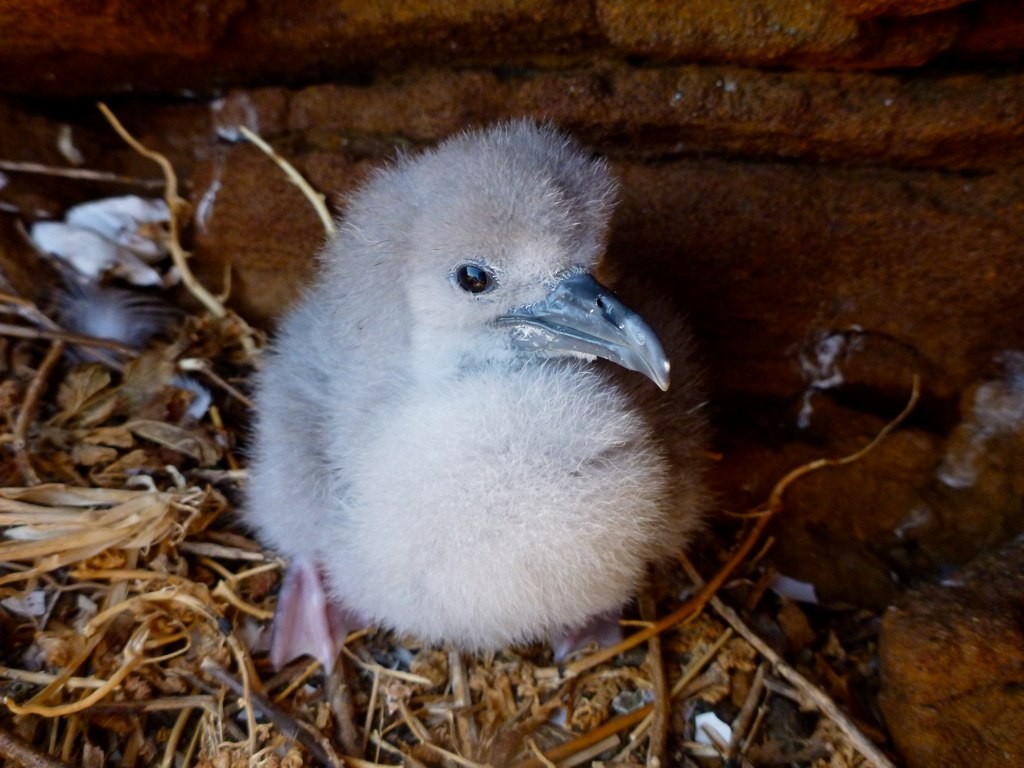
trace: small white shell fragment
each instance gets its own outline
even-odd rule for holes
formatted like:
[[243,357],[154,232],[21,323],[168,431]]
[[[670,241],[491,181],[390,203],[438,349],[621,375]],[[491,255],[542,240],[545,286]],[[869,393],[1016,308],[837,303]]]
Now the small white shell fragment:
[[46,607],[45,594],[43,590],[36,590],[23,597],[10,597],[0,600],[0,605],[14,614],[31,618],[37,618],[44,615],[46,611]]
[[59,126],[56,145],[58,150],[61,154],[72,166],[79,167],[85,163],[85,159],[80,150],[75,146],[72,125],[65,123]]
[[712,745],[712,739],[707,735],[706,730],[710,730],[720,737],[721,741],[727,744],[731,741],[732,731],[730,725],[721,720],[715,713],[711,711],[696,715],[694,722],[695,728],[695,739],[698,744],[708,745]]
[[769,585],[772,590],[782,596],[798,602],[817,605],[819,601],[814,584],[802,581],[780,574],[776,574]]
[[141,260],[132,251],[122,247],[94,231],[63,223],[40,221],[31,227],[30,236],[37,248],[60,259],[82,276],[92,281],[98,281],[107,273],[121,277],[133,285],[144,286],[158,286],[163,284],[160,274]]
[[169,223],[169,210],[165,200],[154,198],[143,198],[136,196],[120,196],[91,201],[70,208],[66,214],[65,223],[95,232],[123,247],[149,263],[163,258],[167,253],[166,245],[160,237],[147,236],[147,225]]

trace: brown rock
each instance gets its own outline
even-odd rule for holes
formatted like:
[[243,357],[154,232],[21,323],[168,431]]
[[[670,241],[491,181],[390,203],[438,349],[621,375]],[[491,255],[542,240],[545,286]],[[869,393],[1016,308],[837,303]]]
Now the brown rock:
[[48,264],[40,259],[26,242],[9,217],[1,217],[0,222],[0,292],[12,294],[44,304],[52,299],[52,287],[57,284],[58,274]]
[[[696,324],[716,391],[753,392],[793,399],[818,376],[800,367],[800,357],[829,334],[853,330],[886,339],[908,351],[900,358],[877,354],[879,369],[870,374],[862,365],[858,377],[893,382],[892,398],[907,390],[906,375],[912,362],[920,359],[928,390],[941,398],[955,397],[1004,349],[1024,348],[1024,310],[1019,301],[1024,280],[1020,249],[1024,234],[1014,222],[1024,202],[1024,186],[1015,174],[996,174],[968,180],[939,173],[862,170],[693,160],[660,165],[618,164],[623,199],[613,226],[610,251],[625,268],[637,257],[675,291]],[[883,367],[901,358],[898,371]]]
[[6,42],[0,57],[0,71],[19,73],[0,82],[0,89],[6,92],[72,94],[119,91],[193,89],[209,93],[226,84],[353,76],[353,72],[392,70],[413,64],[547,56],[581,49],[597,37],[589,4],[578,0],[567,2],[480,0],[456,3],[436,3],[425,0],[395,0],[367,3],[356,0],[311,0],[299,8],[285,0],[254,3],[234,0],[211,7],[206,3],[154,0],[142,6],[123,0],[107,3],[69,4],[46,0],[0,0],[0,38]]
[[1024,631],[1021,619],[1024,608],[1024,543],[1021,539],[971,564],[944,582],[911,591],[885,614],[881,637],[882,689],[879,701],[895,743],[903,753],[910,768],[992,768],[1024,764]]
[[315,251],[324,238],[323,227],[309,203],[268,158],[250,145],[223,148],[209,161],[200,165],[194,178],[195,244],[201,259],[197,273],[206,283],[219,292],[225,278],[225,266],[231,269],[232,304],[247,317],[261,321],[278,314],[295,300],[311,273]]
[[994,169],[1024,163],[1024,78],[1018,75],[958,76],[920,78],[852,73],[764,72],[733,67],[688,66],[652,69],[615,65],[586,70],[503,79],[485,70],[457,73],[441,71],[378,83],[372,88],[356,86],[316,86],[293,94],[288,115],[288,130],[301,132],[314,144],[325,145],[338,135],[396,136],[416,142],[433,142],[465,126],[516,114],[553,119],[602,152],[648,159],[701,153],[744,157],[839,161],[844,164],[888,164],[970,169]]
[[772,0],[752,5],[742,0],[693,0],[683,3],[670,3],[659,0],[603,0],[598,3],[598,19],[607,37],[618,47],[636,55],[671,61],[703,61],[821,66],[905,67],[922,65],[949,47],[955,40],[964,22],[957,13],[881,25],[854,20],[832,0],[797,2],[793,0]]
[[0,2],[0,28],[4,41],[4,56],[32,56],[66,50],[91,54],[125,56],[174,53],[182,58],[210,53],[213,44],[223,36],[230,21],[249,4],[242,0],[230,0],[210,5],[194,2],[155,2],[139,4],[127,0],[69,5],[59,0],[31,0],[27,2]]
[[976,16],[973,17],[964,33],[953,48],[954,52],[964,55],[968,58],[993,58],[1019,61],[1024,53],[1024,5],[1017,0],[990,0],[975,4]]
[[1004,56],[1022,47],[1021,13],[1012,0],[982,0],[948,10],[907,17],[858,20],[846,14],[902,13],[901,8],[917,13],[950,4],[954,0],[841,0],[770,0],[752,5],[741,0],[689,0],[683,3],[661,0],[583,2],[478,0],[456,3],[402,0],[368,3],[351,0],[310,0],[300,10],[287,1],[202,3],[153,0],[143,5],[122,0],[102,3],[60,3],[55,0],[0,0],[0,73],[0,93],[68,95],[181,91],[212,94],[227,86],[342,80],[368,80],[380,72],[392,73],[415,67],[480,66],[505,70],[551,70],[593,61],[595,57],[631,55],[658,61],[732,63],[839,68],[903,68],[919,66],[950,50],[970,59]]
[[930,499],[935,515],[931,530],[921,534],[946,562],[962,562],[978,551],[988,550],[1024,529],[1024,352],[1011,351],[999,356],[998,372],[968,387],[961,398],[961,420],[949,436]]
[[808,3],[796,3],[789,0],[773,0],[753,6],[740,0],[670,3],[648,0],[629,2],[625,0],[601,0],[597,3],[598,19],[608,37],[615,45],[639,54],[682,60],[702,54],[709,60],[780,60],[793,55],[823,55],[842,50],[856,50],[861,25],[839,12],[831,0],[814,0]]
[[968,0],[835,0],[842,13],[859,18],[869,18],[886,15],[903,16],[915,16],[952,8],[963,4]]
[[[901,545],[903,528],[913,523],[927,506],[923,493],[932,480],[939,447],[937,439],[920,430],[899,430],[863,459],[847,466],[825,468],[802,477],[786,491],[783,508],[770,526],[774,542],[769,558],[782,574],[814,585],[818,597],[825,603],[841,603],[881,610],[899,594],[890,550]],[[881,428],[885,420],[832,406],[827,397],[821,397],[815,407],[816,424],[811,434],[792,434],[787,442],[776,448],[766,445],[764,435],[738,444],[731,435],[726,455],[716,473],[716,487],[722,487],[732,500],[738,487],[748,498],[730,503],[729,509],[747,510],[767,497],[774,483],[794,468],[823,457],[839,458],[863,447]],[[925,537],[917,547],[927,547],[929,542]]]

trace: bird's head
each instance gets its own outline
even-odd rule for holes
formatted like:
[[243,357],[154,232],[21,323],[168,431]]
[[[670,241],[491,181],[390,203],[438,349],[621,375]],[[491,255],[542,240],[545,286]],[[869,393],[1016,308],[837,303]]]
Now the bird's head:
[[506,356],[599,356],[644,374],[664,390],[669,386],[669,364],[656,335],[645,322],[591,275],[604,249],[608,220],[615,201],[616,187],[605,162],[587,155],[576,143],[552,127],[528,121],[516,121],[457,135],[427,153],[405,159],[376,180],[390,189],[390,198],[400,204],[406,224],[396,251],[404,258],[402,281],[414,326],[409,333],[415,352],[425,355],[455,355],[463,364]]

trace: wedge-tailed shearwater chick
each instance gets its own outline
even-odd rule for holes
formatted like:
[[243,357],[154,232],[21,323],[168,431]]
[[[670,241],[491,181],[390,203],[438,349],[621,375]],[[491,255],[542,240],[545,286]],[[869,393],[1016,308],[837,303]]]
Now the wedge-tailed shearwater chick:
[[308,652],[330,667],[347,631],[369,622],[469,650],[493,649],[523,641],[565,638],[629,602],[651,565],[680,550],[699,521],[704,507],[701,399],[686,354],[686,333],[677,317],[661,311],[652,326],[595,279],[616,192],[607,167],[553,127],[518,121],[467,132],[377,172],[351,199],[336,236],[322,251],[318,280],[284,322],[258,383],[256,431],[246,517],[266,543],[292,560],[279,599],[271,658],[278,664]]

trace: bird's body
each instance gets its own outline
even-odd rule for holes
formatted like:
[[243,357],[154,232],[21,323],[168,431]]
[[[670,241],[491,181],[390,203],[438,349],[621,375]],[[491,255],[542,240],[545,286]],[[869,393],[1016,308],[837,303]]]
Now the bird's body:
[[[275,641],[277,660],[310,651],[329,664],[345,622],[374,622],[432,641],[478,650],[565,633],[628,602],[650,565],[681,547],[703,511],[700,459],[702,424],[692,386],[676,387],[665,396],[626,366],[667,387],[668,363],[651,328],[588,275],[600,258],[614,191],[605,166],[552,129],[520,121],[454,137],[437,148],[379,173],[353,199],[338,235],[323,252],[321,278],[286,321],[258,386],[257,428],[247,516],[267,542],[293,560],[294,575],[282,595]],[[677,324],[670,339],[685,348],[685,335]]]

